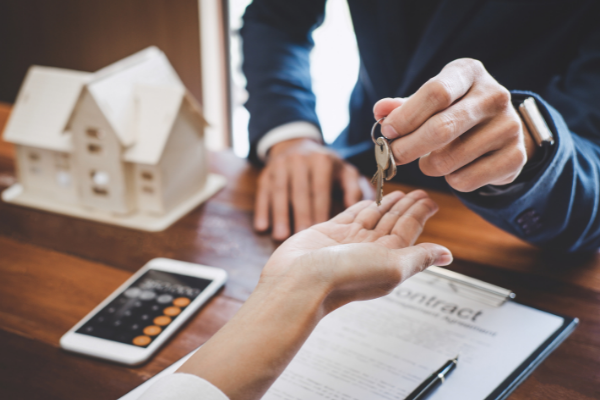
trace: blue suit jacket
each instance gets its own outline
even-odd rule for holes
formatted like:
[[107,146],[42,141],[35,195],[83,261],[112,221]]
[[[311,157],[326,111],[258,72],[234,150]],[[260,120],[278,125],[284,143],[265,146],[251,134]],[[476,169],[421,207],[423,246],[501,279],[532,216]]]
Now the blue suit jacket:
[[[550,156],[538,172],[515,193],[486,198],[476,193],[456,193],[467,206],[497,226],[532,243],[566,251],[595,250],[600,247],[600,2],[592,0],[495,0],[441,1],[414,52],[409,52],[402,22],[411,15],[403,15],[402,0],[348,0],[359,48],[361,62],[359,78],[352,94],[350,105],[350,123],[333,145],[343,157],[354,163],[366,174],[372,173],[375,165],[369,134],[373,121],[372,105],[383,97],[404,97],[413,93],[428,79],[438,74],[447,63],[457,58],[470,57],[482,61],[487,70],[518,99],[531,95],[535,97],[557,141]],[[323,20],[325,0],[255,0],[246,11],[242,33],[244,44],[244,71],[248,81],[249,99],[246,105],[251,114],[250,125],[251,159],[255,159],[256,144],[264,134],[274,127],[293,121],[307,121],[319,126],[309,73],[309,53],[313,45],[311,33]],[[408,183],[449,190],[444,179],[427,177],[413,163],[399,168],[397,179]]]

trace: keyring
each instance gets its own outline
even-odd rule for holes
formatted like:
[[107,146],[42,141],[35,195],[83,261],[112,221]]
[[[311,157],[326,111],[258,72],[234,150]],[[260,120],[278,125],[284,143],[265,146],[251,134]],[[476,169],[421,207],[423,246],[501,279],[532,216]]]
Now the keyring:
[[[384,116],[377,121],[375,123],[372,128],[371,133],[372,140],[377,146],[378,144],[375,138],[375,132],[377,125],[381,123],[385,118]],[[389,139],[383,135],[380,135],[384,138],[389,141],[391,140]]]

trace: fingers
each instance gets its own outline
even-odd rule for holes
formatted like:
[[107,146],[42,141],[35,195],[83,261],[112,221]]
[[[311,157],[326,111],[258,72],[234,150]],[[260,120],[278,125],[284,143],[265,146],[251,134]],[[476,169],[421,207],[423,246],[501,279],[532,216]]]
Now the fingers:
[[255,229],[260,232],[266,231],[270,225],[269,215],[270,211],[270,204],[269,200],[270,196],[270,180],[269,176],[270,172],[266,169],[261,172],[258,181],[258,186],[255,203],[254,226]]
[[401,106],[406,100],[405,98],[385,98],[378,101],[374,106],[373,111],[375,118],[377,121],[382,118],[387,116],[395,109]]
[[374,228],[380,220],[392,207],[398,200],[404,196],[403,192],[395,191],[383,197],[380,207],[373,201],[369,207],[364,208],[357,214],[355,219],[353,222],[360,224],[365,229],[370,230]]
[[359,213],[364,209],[372,205],[374,201],[370,200],[364,200],[357,203],[340,213],[338,215],[331,219],[331,221],[336,223],[343,224],[348,224],[353,223]]
[[449,265],[453,261],[452,253],[446,248],[437,244],[427,243],[423,243],[418,245],[405,248],[393,251],[397,258],[403,281],[417,273],[432,265],[441,266]]
[[311,158],[311,176],[312,188],[313,214],[314,222],[317,223],[323,222],[329,219],[331,204],[332,176],[333,174],[333,162],[328,154],[317,154]]
[[[365,200],[350,207],[332,219],[332,221],[341,224],[359,223],[365,229],[373,229],[382,236],[392,233],[397,236],[393,247],[407,246],[413,243],[421,232],[425,223],[438,209],[437,205],[423,190],[416,190],[406,195],[398,190],[383,197],[381,206],[377,206],[374,202]],[[392,231],[396,230],[400,235]]]
[[412,245],[423,231],[426,221],[436,213],[438,209],[437,204],[427,197],[428,198],[421,198],[408,208],[398,219],[391,231],[391,235],[396,237],[399,242],[400,246],[404,247]]
[[342,163],[339,177],[340,185],[344,194],[344,204],[346,208],[352,206],[363,198],[363,192],[360,185],[360,179],[361,177],[357,169],[349,164]]
[[452,173],[482,156],[493,151],[499,150],[518,137],[520,133],[520,124],[518,120],[510,118],[497,118],[487,123],[476,126],[461,136],[459,140],[455,140],[443,147],[423,156],[419,160],[419,167],[424,174],[430,176],[445,176]]
[[504,185],[514,181],[519,174],[525,164],[527,159],[524,145],[515,145],[490,154],[480,158],[474,162],[445,177],[449,185],[456,190],[460,192],[471,192],[487,184]]
[[492,115],[492,111],[488,109],[480,107],[479,97],[473,98],[466,98],[444,111],[432,116],[421,126],[410,134],[399,138],[391,143],[391,147],[395,160],[398,165],[403,165],[411,162],[431,152],[441,148],[454,140],[472,128],[486,118]]
[[288,173],[291,178],[291,200],[294,218],[294,231],[298,232],[307,228],[313,225],[312,205],[311,197],[310,178],[309,167],[302,156],[290,157]]
[[[396,163],[400,165],[406,164],[442,148],[455,141],[461,141],[464,133],[481,124],[487,125],[491,118],[505,119],[513,125],[520,124],[511,104],[509,91],[498,83],[485,69],[479,61],[468,59],[461,59],[448,64],[439,75],[427,82],[400,107],[394,109],[382,124],[382,133],[389,138],[398,138],[391,145]],[[463,162],[456,154],[451,154],[454,158],[453,162],[455,169],[465,166],[468,161]]]
[[271,195],[271,199],[273,226],[272,237],[277,240],[283,240],[290,236],[289,205],[289,187],[288,172],[285,163],[280,161],[276,161],[273,166],[273,168],[270,168],[272,180]]
[[[360,214],[362,219],[367,219],[367,216],[363,215],[363,213],[368,207],[377,209],[377,205],[371,200],[365,200],[353,205],[333,218],[331,221],[341,224],[349,224],[355,222]],[[382,200],[381,208],[387,207],[386,210],[393,206],[393,203],[404,196],[404,192],[396,191],[385,196]],[[370,210],[370,213],[382,215],[380,211]],[[373,224],[377,224],[376,220]],[[378,219],[380,217],[374,217]]]
[[400,199],[380,220],[374,230],[383,235],[388,235],[391,231],[400,217],[412,206],[419,200],[428,198],[428,196],[423,190],[415,190],[400,198]]
[[391,112],[382,124],[382,134],[391,139],[403,136],[417,129],[434,114],[449,107],[468,92],[474,82],[485,70],[479,61],[467,59],[460,59],[452,62],[445,66],[439,74],[427,82],[400,107]]
[[[319,145],[311,141],[309,142],[296,143],[296,147],[288,147],[276,153],[272,153],[269,161],[259,178],[255,207],[254,226],[259,231],[266,231],[271,225],[273,238],[277,240],[284,240],[291,234],[290,205],[293,213],[294,224],[296,232],[306,229],[316,223],[325,221],[329,218],[331,206],[331,190],[335,163],[343,164],[336,156]],[[346,164],[345,167],[340,169],[345,192],[345,204],[350,205],[356,203],[362,196],[362,189],[358,182],[360,178],[357,169]]]

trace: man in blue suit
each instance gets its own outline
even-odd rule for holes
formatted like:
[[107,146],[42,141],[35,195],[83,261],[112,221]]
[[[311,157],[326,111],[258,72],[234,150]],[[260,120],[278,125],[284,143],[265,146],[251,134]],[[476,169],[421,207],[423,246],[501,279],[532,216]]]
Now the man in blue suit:
[[[483,0],[348,0],[361,58],[360,75],[351,97],[349,125],[331,147],[323,147],[310,80],[309,54],[313,45],[311,33],[323,21],[325,0],[255,0],[246,10],[242,32],[244,43],[244,66],[249,94],[251,159],[266,163],[259,182],[255,214],[255,228],[262,231],[272,227],[273,238],[283,239],[291,233],[290,205],[296,231],[328,218],[332,185],[340,185],[347,207],[362,198],[360,172],[369,175],[376,170],[370,132],[374,120],[386,115],[381,133],[393,141],[391,147],[398,166],[397,179],[411,184],[452,191],[470,208],[495,225],[534,244],[568,252],[599,249],[600,240],[600,2],[592,0],[547,1]],[[531,96],[554,137],[554,145],[537,146],[515,108]]]

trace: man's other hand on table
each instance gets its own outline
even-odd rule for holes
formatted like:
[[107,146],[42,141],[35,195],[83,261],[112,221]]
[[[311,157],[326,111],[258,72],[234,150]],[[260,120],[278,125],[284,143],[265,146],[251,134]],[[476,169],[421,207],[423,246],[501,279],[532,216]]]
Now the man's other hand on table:
[[[265,231],[272,227],[272,237],[277,240],[284,240],[294,232],[299,232],[317,223],[323,222],[329,219],[331,210],[332,190],[335,185],[339,186],[343,192],[343,203],[346,208],[365,198],[369,199],[373,197],[373,190],[366,178],[362,177],[356,168],[343,160],[334,152],[313,140],[303,138],[287,140],[271,147],[266,165],[259,176],[255,210],[254,226],[257,231]],[[290,216],[290,206],[292,210],[292,220]]]

